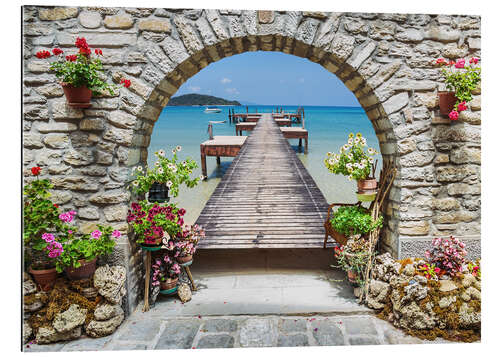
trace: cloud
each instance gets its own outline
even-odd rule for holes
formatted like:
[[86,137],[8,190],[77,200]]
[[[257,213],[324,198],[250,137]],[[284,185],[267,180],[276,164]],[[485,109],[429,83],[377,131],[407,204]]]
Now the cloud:
[[227,84],[232,82],[232,80],[228,78],[224,77],[225,78],[222,78],[220,82],[223,84]]
[[190,86],[189,89],[194,92],[199,92],[201,89],[201,87],[197,86]]
[[228,93],[233,94],[240,94],[238,90],[235,88],[227,88],[224,90]]

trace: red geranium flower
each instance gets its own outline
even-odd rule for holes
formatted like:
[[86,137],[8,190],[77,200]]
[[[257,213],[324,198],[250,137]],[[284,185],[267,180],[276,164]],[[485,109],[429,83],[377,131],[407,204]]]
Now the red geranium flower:
[[444,58],[440,58],[436,60],[436,62],[438,65],[445,64],[446,64],[446,60]]
[[122,78],[120,82],[122,84],[124,84],[122,85],[126,88],[130,87],[131,83],[131,81],[124,78]]
[[59,208],[59,205],[58,204],[54,204],[53,205],[55,208]]
[[45,50],[42,50],[36,53],[36,57],[42,59],[47,58],[51,56],[51,53],[49,51]]
[[77,60],[77,55],[68,55],[67,57],[66,55],[66,60],[69,61],[73,62]]
[[41,168],[39,167],[33,167],[32,166],[31,171],[34,176],[38,176],[40,174],[41,170]]
[[460,112],[466,110],[467,108],[466,102],[465,101],[460,103],[459,103],[457,107],[458,111]]
[[95,54],[98,55],[103,55],[103,53],[101,49],[95,49]]
[[77,48],[88,47],[88,45],[85,38],[83,36],[82,38],[78,37],[77,38],[75,42],[75,45]]
[[64,51],[59,48],[54,48],[52,51],[54,55],[58,55],[64,53],[62,52]]

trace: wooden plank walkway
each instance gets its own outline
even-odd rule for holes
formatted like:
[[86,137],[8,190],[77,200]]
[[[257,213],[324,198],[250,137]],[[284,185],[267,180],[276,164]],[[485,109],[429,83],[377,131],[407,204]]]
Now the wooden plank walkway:
[[235,158],[202,211],[196,223],[203,225],[206,231],[206,238],[200,242],[199,248],[322,248],[325,232],[323,226],[327,211],[328,205],[323,195],[270,115],[265,113]]

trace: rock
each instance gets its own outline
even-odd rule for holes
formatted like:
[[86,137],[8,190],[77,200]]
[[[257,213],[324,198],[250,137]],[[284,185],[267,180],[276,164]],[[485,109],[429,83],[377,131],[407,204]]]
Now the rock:
[[152,19],[145,19],[139,21],[139,30],[144,31],[148,31],[164,33],[169,33],[171,32],[171,28],[169,20]]
[[78,13],[78,9],[75,7],[53,7],[55,8],[41,9],[39,11],[39,16],[40,20],[63,20],[71,18],[76,17]]
[[274,20],[274,11],[264,10],[259,10],[257,12],[259,23],[264,24],[268,24],[273,22]]
[[107,16],[104,20],[104,24],[106,28],[115,29],[128,29],[132,27],[133,25],[133,20],[131,16],[127,14],[123,14],[119,15]]
[[465,292],[463,292],[460,297],[461,297],[462,300],[466,302],[469,302],[471,300],[471,296],[469,295]]
[[107,302],[103,302],[98,305],[95,310],[94,313],[95,320],[102,321],[108,320],[123,313],[123,310],[120,305],[115,304],[111,304]]
[[32,336],[33,331],[30,325],[25,321],[23,324],[23,344],[25,344],[29,341],[31,336]]
[[456,296],[446,296],[442,298],[441,298],[439,302],[439,307],[442,309],[449,307],[452,303],[456,302]]
[[407,276],[413,277],[415,273],[415,267],[413,263],[405,265],[402,271],[402,275],[403,274]]
[[439,280],[440,284],[439,291],[444,292],[448,292],[457,289],[457,286],[450,280]]
[[113,333],[118,327],[122,322],[124,318],[124,311],[120,308],[119,314],[107,320],[101,321],[93,320],[88,324],[86,328],[86,332],[89,336],[94,337],[101,337],[109,335]]
[[375,309],[380,309],[384,308],[390,290],[390,286],[388,283],[376,280],[371,280],[368,290],[368,294],[366,302],[369,307]]
[[178,290],[177,292],[180,299],[183,303],[190,301],[192,296],[191,290],[188,284],[187,284],[184,283],[179,285]]
[[36,335],[36,340],[38,344],[46,344],[54,342],[63,341],[73,340],[79,338],[82,333],[82,329],[80,325],[74,329],[63,333],[57,332],[54,328],[50,327],[40,327]]
[[415,284],[411,284],[404,287],[404,290],[405,296],[402,297],[401,302],[402,303],[404,304],[410,301],[418,301],[423,299],[428,296],[427,295],[429,290],[429,288],[425,286],[421,286],[421,285],[415,282],[413,283]]
[[[32,279],[28,277],[28,279],[24,280],[23,283],[23,296],[25,296],[31,294],[36,293],[37,289],[36,285]],[[27,275],[26,272],[25,274]]]
[[479,312],[474,311],[473,309],[469,307],[467,303],[463,303],[460,307],[458,314],[459,318],[459,323],[460,327],[465,328],[476,328],[480,327],[481,323],[481,313]]
[[85,321],[87,309],[83,309],[78,306],[80,305],[73,304],[65,311],[57,314],[54,318],[52,325],[55,330],[60,333],[65,333],[75,329],[78,326],[82,325]]
[[88,11],[82,11],[78,17],[80,23],[83,27],[92,29],[100,27],[102,18],[100,13],[96,12]]
[[94,274],[94,286],[99,290],[99,294],[106,298],[110,302],[113,304],[120,304],[123,296],[126,294],[125,286],[126,274],[126,269],[121,266],[113,266],[105,265],[97,268]]
[[472,299],[481,300],[481,292],[477,289],[476,288],[471,286],[472,287],[467,288],[465,292],[470,296],[471,296]]
[[[24,298],[25,304],[24,302],[23,308],[24,312],[34,312],[39,310],[45,306],[44,300],[45,302],[46,300],[46,293],[42,292],[38,293],[33,294],[35,295],[26,295]],[[30,304],[26,303],[26,301],[29,297],[29,300],[33,300]]]
[[419,275],[415,275],[413,278],[416,282],[422,285],[427,285],[428,280],[427,279],[426,277]]
[[473,285],[478,280],[473,276],[475,275],[469,274],[465,274],[463,277],[462,282],[462,286],[463,284],[464,288],[467,288]]
[[374,280],[379,280],[388,283],[393,275],[397,275],[401,266],[400,263],[396,262],[389,253],[386,253],[376,256],[374,266],[372,270],[372,275]]

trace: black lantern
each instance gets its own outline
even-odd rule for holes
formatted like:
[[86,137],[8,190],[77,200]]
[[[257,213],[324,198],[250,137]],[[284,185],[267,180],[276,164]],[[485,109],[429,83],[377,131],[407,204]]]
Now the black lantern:
[[165,183],[162,183],[154,182],[151,187],[149,191],[148,200],[150,202],[155,202],[160,203],[167,202],[169,201],[168,192],[168,188]]

